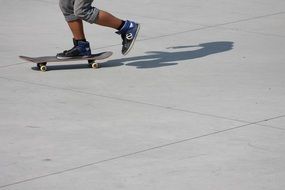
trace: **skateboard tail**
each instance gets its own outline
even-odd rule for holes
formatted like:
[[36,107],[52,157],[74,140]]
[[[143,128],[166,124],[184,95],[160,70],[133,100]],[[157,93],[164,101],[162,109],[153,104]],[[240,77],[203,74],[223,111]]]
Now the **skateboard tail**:
[[32,57],[24,56],[19,56],[20,59],[27,61],[32,61],[34,59]]

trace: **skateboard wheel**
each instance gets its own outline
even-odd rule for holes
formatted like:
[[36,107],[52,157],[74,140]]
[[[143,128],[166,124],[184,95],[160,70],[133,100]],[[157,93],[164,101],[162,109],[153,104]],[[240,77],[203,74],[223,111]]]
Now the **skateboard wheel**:
[[37,63],[37,65],[38,69],[44,72],[47,71],[47,67],[46,64],[48,64],[44,62],[42,63]]
[[94,62],[94,64],[93,62],[91,66],[93,67],[91,68],[97,69],[95,68],[99,68],[99,64]]
[[47,67],[45,65],[41,65],[43,66],[40,66],[40,70],[43,72],[46,72],[47,71]]

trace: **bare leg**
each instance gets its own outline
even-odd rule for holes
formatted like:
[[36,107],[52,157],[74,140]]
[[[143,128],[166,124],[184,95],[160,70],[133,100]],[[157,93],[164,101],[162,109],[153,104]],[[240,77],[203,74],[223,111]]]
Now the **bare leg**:
[[85,39],[84,29],[82,20],[80,19],[77,20],[68,22],[68,24],[73,34],[73,38],[76,40],[81,40]]
[[117,29],[122,25],[123,21],[120,19],[107,12],[100,10],[96,20],[96,24],[103,26],[109,27],[112,28]]

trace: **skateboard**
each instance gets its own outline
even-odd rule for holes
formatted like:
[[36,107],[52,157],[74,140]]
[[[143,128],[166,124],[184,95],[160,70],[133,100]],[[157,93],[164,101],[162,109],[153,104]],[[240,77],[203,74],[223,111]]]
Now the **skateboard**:
[[58,63],[63,62],[74,61],[87,60],[90,67],[94,68],[98,68],[100,67],[99,63],[96,63],[97,60],[102,60],[110,57],[113,53],[114,52],[108,51],[99,53],[95,54],[90,55],[92,56],[86,57],[69,58],[65,59],[59,59],[55,56],[48,56],[34,57],[20,56],[18,57],[26,61],[28,61],[34,63],[36,63],[39,70],[44,72],[47,71],[47,63],[51,62],[55,62]]

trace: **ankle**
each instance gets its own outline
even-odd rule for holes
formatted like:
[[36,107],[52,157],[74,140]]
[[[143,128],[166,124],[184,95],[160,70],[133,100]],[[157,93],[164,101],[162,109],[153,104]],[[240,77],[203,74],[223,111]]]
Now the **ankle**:
[[116,29],[119,31],[122,29],[125,24],[126,21],[122,20],[122,21],[121,25]]
[[84,38],[85,39],[77,39],[73,38],[73,43],[76,47],[78,44],[78,42],[86,42],[88,41]]

